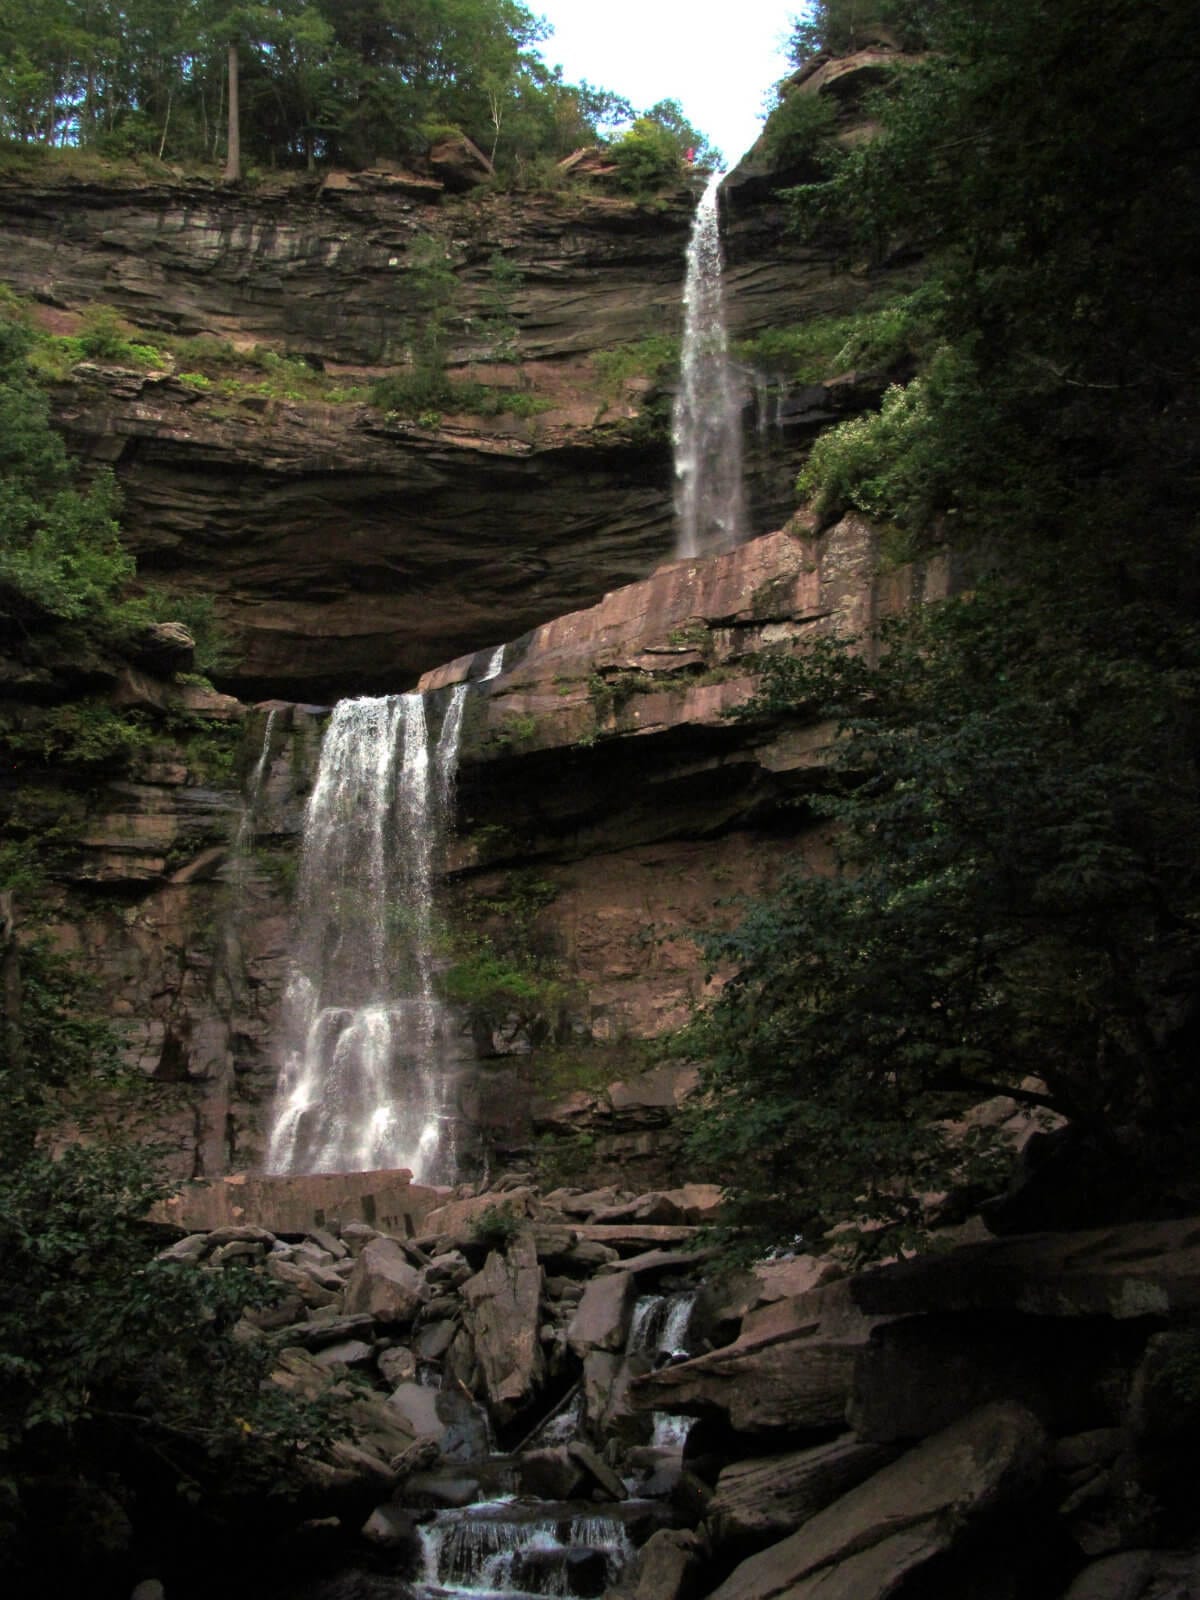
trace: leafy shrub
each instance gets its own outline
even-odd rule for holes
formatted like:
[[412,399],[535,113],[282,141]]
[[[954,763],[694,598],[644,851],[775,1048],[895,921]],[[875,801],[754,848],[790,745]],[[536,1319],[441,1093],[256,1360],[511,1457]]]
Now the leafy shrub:
[[522,1232],[522,1219],[516,1215],[510,1203],[502,1203],[488,1208],[471,1223],[471,1236],[476,1243],[490,1250],[503,1252]]
[[147,750],[154,736],[139,712],[119,712],[102,701],[82,700],[43,711],[25,728],[7,730],[4,740],[11,751],[46,762],[87,769],[100,769],[127,765],[132,757]]
[[651,193],[678,182],[683,176],[681,151],[677,138],[657,121],[647,116],[637,119],[626,133],[609,147],[609,153],[617,169],[617,182],[622,189],[631,194]]
[[111,307],[97,304],[88,308],[84,313],[82,331],[72,340],[64,340],[65,345],[76,344],[81,354],[91,360],[144,368],[164,364],[164,353],[156,347],[130,338],[130,328]]
[[796,166],[811,162],[820,155],[836,126],[837,114],[834,103],[826,97],[793,89],[770,114],[764,127],[763,138],[768,157],[776,165]]

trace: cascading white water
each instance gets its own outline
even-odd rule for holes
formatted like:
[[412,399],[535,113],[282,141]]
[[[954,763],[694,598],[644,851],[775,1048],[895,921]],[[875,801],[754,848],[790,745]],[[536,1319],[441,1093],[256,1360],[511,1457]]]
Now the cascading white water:
[[421,1593],[522,1597],[529,1594],[568,1597],[574,1593],[570,1570],[571,1556],[595,1551],[600,1558],[598,1575],[607,1586],[617,1582],[634,1554],[627,1529],[617,1516],[600,1512],[581,1514],[566,1505],[536,1505],[500,1500],[440,1513],[419,1528],[423,1561]]
[[345,700],[336,707],[322,745],[318,774],[306,808],[295,912],[296,943],[283,1014],[284,1055],[266,1167],[273,1172],[329,1172],[407,1166],[419,1177],[430,1174],[438,1154],[442,1088],[439,1057],[448,1033],[445,1014],[434,992],[432,864],[443,797],[451,794],[462,708],[445,718],[434,761],[430,759],[423,698],[418,694]]
[[641,1353],[659,1361],[683,1358],[688,1354],[688,1330],[697,1297],[695,1290],[668,1295],[646,1295],[638,1297],[634,1306],[626,1348],[629,1354]]
[[745,528],[742,452],[742,394],[729,359],[723,300],[723,260],[719,228],[718,190],[723,174],[713,173],[698,204],[689,241],[684,295],[685,315],[680,384],[673,415],[677,531],[676,554],[680,559],[708,555],[732,548],[743,539]]
[[245,787],[241,814],[231,853],[231,878],[239,888],[244,887],[250,855],[255,841],[259,805],[265,776],[270,757],[274,728],[277,712],[273,707],[267,713],[260,752]]

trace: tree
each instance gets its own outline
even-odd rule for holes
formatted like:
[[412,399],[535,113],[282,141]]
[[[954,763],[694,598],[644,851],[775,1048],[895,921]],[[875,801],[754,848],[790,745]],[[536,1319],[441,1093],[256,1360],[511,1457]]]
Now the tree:
[[1192,1067],[1200,1024],[1200,899],[1189,843],[1200,823],[1196,762],[1197,438],[1195,429],[1197,165],[1187,68],[1188,8],[1077,0],[950,0],[926,10],[934,57],[902,71],[876,106],[882,133],[796,197],[802,220],[836,226],[876,257],[925,248],[928,278],[916,302],[927,359],[914,381],[890,390],[881,409],[821,436],[799,479],[825,525],[851,507],[875,518],[894,557],[952,547],[971,573],[969,592],[888,625],[878,639],[822,647],[809,659],[772,668],[761,711],[832,718],[831,792],[814,809],[836,823],[840,870],[823,880],[798,869],[714,951],[736,971],[711,1018],[713,1112],[698,1141],[740,1185],[750,1215],[783,1233],[859,1215],[915,1232],[922,1195],[971,1170],[975,1155],[950,1141],[945,1122],[998,1088],[1055,1109],[1122,1179],[1105,1203],[1166,1207],[1197,1112]]
[[[130,1526],[189,1513],[207,1520],[210,1537],[246,1493],[287,1495],[301,1488],[298,1454],[326,1439],[333,1412],[299,1404],[269,1382],[270,1352],[232,1334],[242,1310],[265,1299],[264,1283],[241,1271],[208,1271],[157,1257],[160,1242],[146,1226],[147,1211],[169,1192],[145,1143],[137,1138],[137,1108],[146,1086],[122,1084],[119,1039],[101,1013],[101,996],[73,964],[26,929],[15,961],[11,945],[4,960],[6,1016],[21,1042],[0,1059],[0,1089],[6,1106],[0,1137],[0,1569],[9,1583],[86,1581],[104,1592],[106,1573],[118,1577]],[[69,1515],[72,1539],[54,1537]]]

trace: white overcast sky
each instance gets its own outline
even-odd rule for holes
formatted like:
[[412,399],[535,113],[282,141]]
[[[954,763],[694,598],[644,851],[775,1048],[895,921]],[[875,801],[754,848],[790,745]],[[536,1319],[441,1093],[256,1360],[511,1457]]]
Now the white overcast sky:
[[781,51],[793,16],[802,9],[801,0],[740,0],[719,7],[711,0],[688,4],[681,0],[526,0],[529,10],[551,23],[555,33],[539,48],[549,65],[561,65],[568,83],[586,78],[591,85],[621,93],[640,111],[665,98],[677,98],[689,120],[722,150],[730,167],[757,137],[766,94],[788,68]]

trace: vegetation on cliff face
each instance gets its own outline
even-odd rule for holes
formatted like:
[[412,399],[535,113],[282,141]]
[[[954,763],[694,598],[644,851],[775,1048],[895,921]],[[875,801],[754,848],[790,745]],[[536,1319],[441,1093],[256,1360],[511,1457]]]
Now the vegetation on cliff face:
[[1192,845],[1200,822],[1195,707],[1200,678],[1195,527],[1197,194],[1189,9],[1177,0],[1149,10],[1128,0],[945,0],[916,10],[933,53],[879,96],[880,138],[842,154],[823,180],[794,194],[801,224],[841,227],[855,250],[878,256],[924,244],[930,259],[916,378],[890,391],[878,415],[850,422],[822,437],[800,479],[824,519],[858,508],[882,524],[906,555],[953,548],[970,575],[968,592],[882,630],[872,651],[835,647],[770,675],[765,704],[830,717],[838,729],[830,793],[817,808],[841,824],[842,871],[830,881],[795,873],[713,952],[739,969],[709,1020],[713,1109],[699,1145],[742,1189],[746,1219],[778,1236],[855,1214],[881,1225],[884,1248],[921,1229],[921,1196],[981,1170],[946,1122],[997,1089],[1059,1111],[1119,1185],[1078,1197],[1080,1214],[1195,1203],[1175,1187],[1197,1113],[1193,1067],[1200,1035],[1200,885]]

